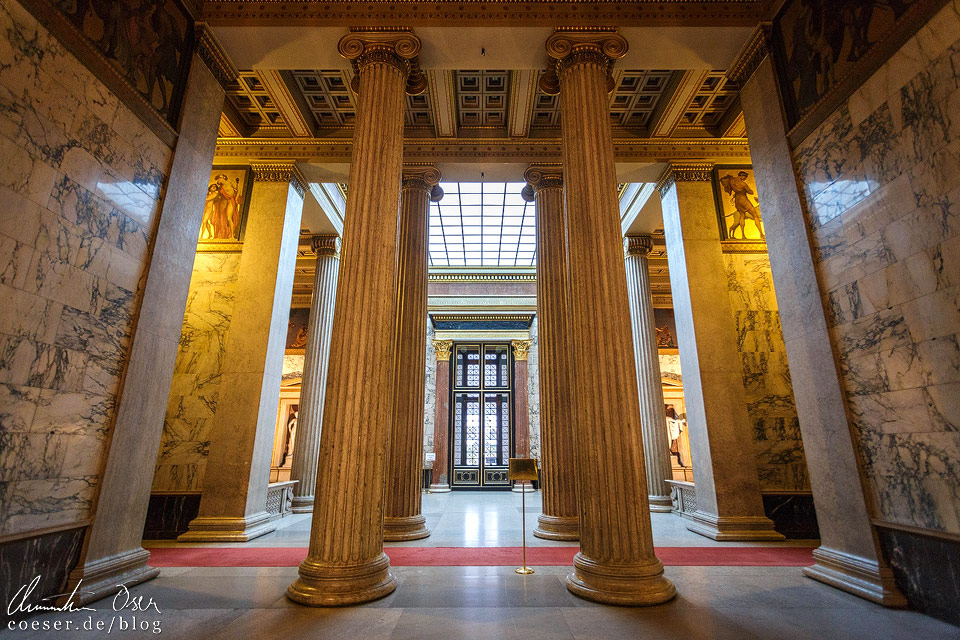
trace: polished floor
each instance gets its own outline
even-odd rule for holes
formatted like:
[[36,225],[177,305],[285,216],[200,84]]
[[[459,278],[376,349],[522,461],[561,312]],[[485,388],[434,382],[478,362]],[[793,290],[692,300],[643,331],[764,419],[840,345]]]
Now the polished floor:
[[[572,596],[563,585],[566,567],[537,567],[535,575],[520,577],[509,567],[395,567],[399,588],[385,599],[355,608],[315,609],[293,605],[283,594],[296,575],[296,568],[254,568],[182,567],[165,569],[159,578],[129,591],[143,606],[152,598],[159,610],[114,612],[115,601],[105,600],[92,605],[97,611],[57,615],[59,619],[71,618],[81,628],[59,636],[72,638],[145,637],[160,629],[163,637],[182,638],[386,639],[581,640],[810,639],[814,640],[959,639],[960,629],[913,612],[887,610],[804,577],[797,567],[667,567],[666,574],[677,586],[679,597],[664,606],[632,609],[595,605]],[[519,543],[519,494],[454,493],[424,496],[424,509],[434,535],[409,544],[433,546],[513,546]],[[718,544],[686,531],[680,518],[671,514],[653,514],[654,543],[661,546],[698,546]],[[247,545],[276,546],[305,546],[309,535],[309,516],[284,517],[279,530]],[[53,638],[57,632],[0,631],[2,638]],[[527,494],[528,529],[533,529],[540,504],[537,494]],[[531,544],[554,544],[529,538]],[[57,619],[51,616],[34,619],[40,622]],[[83,631],[83,622],[95,630]]]

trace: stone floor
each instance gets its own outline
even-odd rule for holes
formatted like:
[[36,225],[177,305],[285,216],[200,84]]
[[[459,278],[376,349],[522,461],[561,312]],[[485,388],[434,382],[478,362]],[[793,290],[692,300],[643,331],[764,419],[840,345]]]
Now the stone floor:
[[[294,605],[284,597],[284,590],[296,576],[296,568],[165,568],[160,578],[129,590],[144,605],[152,598],[160,612],[113,611],[114,605],[108,598],[92,605],[97,611],[32,618],[39,623],[71,620],[75,628],[69,631],[0,631],[2,638],[144,638],[160,629],[164,637],[183,638],[385,639],[582,640],[812,639],[816,640],[959,639],[960,629],[913,612],[887,610],[804,577],[798,567],[666,567],[666,575],[675,582],[679,595],[673,602],[658,607],[633,609],[598,605],[578,599],[567,591],[563,582],[567,567],[537,567],[535,575],[520,577],[509,567],[395,567],[399,588],[385,599],[355,608],[317,609]],[[519,494],[460,493],[425,496],[424,507],[434,535],[415,544],[434,546],[513,546],[519,543]],[[665,547],[717,544],[685,531],[682,519],[670,514],[653,514],[654,543]],[[248,545],[297,546],[308,542],[309,517],[284,518],[278,531]],[[534,527],[540,497],[528,493],[528,529]],[[84,623],[93,626],[102,621],[102,631],[82,631]],[[134,620],[141,630],[131,631]]]

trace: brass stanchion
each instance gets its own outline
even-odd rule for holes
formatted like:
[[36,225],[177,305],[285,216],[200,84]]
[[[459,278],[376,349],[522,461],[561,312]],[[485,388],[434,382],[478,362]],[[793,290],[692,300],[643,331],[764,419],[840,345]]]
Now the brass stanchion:
[[[536,459],[530,458],[509,458],[508,479],[521,482],[536,480],[538,479]],[[534,570],[526,566],[525,523],[525,491],[521,492],[522,498],[522,550],[523,566],[514,570],[517,574],[526,575],[533,574]]]

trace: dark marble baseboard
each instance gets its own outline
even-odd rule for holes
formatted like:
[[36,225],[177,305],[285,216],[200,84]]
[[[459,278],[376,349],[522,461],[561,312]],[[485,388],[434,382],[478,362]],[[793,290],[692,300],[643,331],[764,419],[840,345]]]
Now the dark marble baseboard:
[[148,510],[142,539],[149,540],[176,539],[179,535],[187,531],[190,522],[198,516],[201,496],[198,492],[189,494],[155,494],[150,496]]
[[903,530],[889,528],[879,525],[877,531],[883,553],[894,574],[897,586],[906,597],[911,608],[953,624],[960,626],[960,542]]
[[819,529],[812,494],[764,494],[762,498],[766,516],[773,521],[775,530],[790,539],[819,539]]
[[22,596],[16,597],[17,593],[24,585],[28,585],[39,576],[39,580],[26,600],[27,604],[53,606],[56,599],[43,602],[44,598],[64,593],[68,576],[79,561],[86,530],[86,526],[78,528],[43,534],[0,544],[0,601],[4,606],[0,608],[0,620],[4,628],[11,619],[24,619],[29,614],[8,615],[8,605],[15,600],[20,603]]

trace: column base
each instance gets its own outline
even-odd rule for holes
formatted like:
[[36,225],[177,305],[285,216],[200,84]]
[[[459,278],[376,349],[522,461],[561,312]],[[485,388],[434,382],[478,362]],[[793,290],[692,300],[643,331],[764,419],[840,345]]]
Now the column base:
[[312,513],[313,511],[315,497],[311,495],[312,496],[294,496],[292,500],[291,509],[292,513]]
[[276,530],[276,524],[273,517],[265,511],[253,515],[244,517],[198,517],[190,522],[188,531],[182,534],[177,538],[177,542],[246,542]]
[[139,547],[121,554],[82,565],[72,571],[68,580],[67,594],[58,601],[59,606],[65,604],[68,597],[79,584],[79,587],[71,600],[75,605],[85,605],[106,597],[114,597],[118,592],[120,585],[128,587],[153,579],[160,574],[160,569],[146,565],[151,554],[146,550]]
[[383,540],[392,542],[421,539],[429,536],[430,532],[425,525],[426,520],[423,515],[419,514],[415,516],[399,517],[384,517]]
[[670,496],[648,495],[649,509],[652,512],[669,512],[673,511],[673,504]]
[[650,606],[665,603],[676,596],[676,590],[672,582],[663,576],[663,564],[653,556],[648,564],[630,565],[602,565],[584,556],[582,552],[578,552],[574,559],[574,571],[566,577],[566,585],[569,591],[579,597],[599,603],[627,606]]
[[533,532],[533,536],[543,539],[572,541],[579,540],[579,518],[576,516],[571,517],[553,516],[542,514],[538,518],[538,526]]
[[512,486],[511,491],[517,493],[526,493],[535,492],[535,490],[529,482],[525,482],[521,483],[517,482]]
[[804,575],[867,600],[889,607],[901,608],[907,606],[907,601],[895,585],[892,571],[888,568],[879,566],[878,562],[820,546],[812,552],[816,564],[803,568]]
[[774,525],[772,521],[764,516],[738,516],[722,517],[699,511],[683,514],[689,519],[686,525],[688,530],[711,539],[719,541],[763,541],[784,540],[785,536],[774,530]]
[[374,559],[358,565],[339,565],[335,566],[320,564],[308,558],[301,563],[299,570],[299,578],[288,587],[286,594],[291,601],[310,606],[337,606],[357,604],[381,598],[396,590],[397,580],[389,571],[389,558],[382,552]]
[[432,484],[429,488],[429,493],[443,493],[451,491],[451,487],[447,484]]

